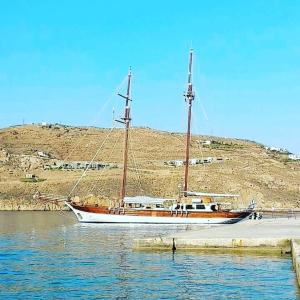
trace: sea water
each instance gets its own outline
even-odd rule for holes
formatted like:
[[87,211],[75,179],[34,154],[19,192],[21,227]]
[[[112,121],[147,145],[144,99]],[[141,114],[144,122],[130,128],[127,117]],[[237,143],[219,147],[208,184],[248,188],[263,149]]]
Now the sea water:
[[140,237],[157,236],[169,233],[194,229],[201,230],[201,227],[144,225],[124,225],[78,224],[71,213],[60,214],[56,212],[0,212],[0,299],[119,299],[286,299],[299,299],[299,292],[296,281],[296,277],[292,267],[291,256],[261,256],[230,254],[208,254],[188,252],[184,253],[168,251],[162,252],[138,252],[132,250],[133,239]]

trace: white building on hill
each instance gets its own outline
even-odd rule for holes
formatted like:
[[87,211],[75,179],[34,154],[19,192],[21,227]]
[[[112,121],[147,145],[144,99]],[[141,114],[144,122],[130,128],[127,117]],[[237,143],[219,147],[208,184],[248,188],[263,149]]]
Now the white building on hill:
[[288,156],[289,159],[294,160],[300,160],[300,155],[290,154]]

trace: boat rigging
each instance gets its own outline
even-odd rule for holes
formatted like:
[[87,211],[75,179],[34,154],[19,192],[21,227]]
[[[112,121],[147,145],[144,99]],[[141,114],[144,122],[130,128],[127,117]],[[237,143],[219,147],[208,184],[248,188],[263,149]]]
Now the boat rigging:
[[[65,203],[75,214],[79,222],[108,223],[132,223],[165,224],[212,224],[235,223],[249,216],[252,212],[255,206],[251,202],[247,209],[239,210],[231,210],[223,207],[225,204],[217,200],[223,198],[234,198],[239,195],[192,192],[188,190],[190,148],[191,134],[192,105],[195,97],[192,80],[193,54],[193,50],[190,50],[189,56],[188,73],[188,81],[187,90],[184,96],[188,106],[188,112],[185,157],[184,190],[185,201],[174,199],[157,198],[145,196],[126,197],[126,191],[128,164],[129,136],[131,117],[131,95],[132,73],[130,68],[127,77],[127,87],[125,95],[118,93],[125,101],[124,115],[121,119],[116,121],[124,125],[124,138],[123,167],[120,194],[120,201],[118,207],[113,207],[102,205],[76,203],[70,196]],[[75,186],[78,186],[79,180]]]

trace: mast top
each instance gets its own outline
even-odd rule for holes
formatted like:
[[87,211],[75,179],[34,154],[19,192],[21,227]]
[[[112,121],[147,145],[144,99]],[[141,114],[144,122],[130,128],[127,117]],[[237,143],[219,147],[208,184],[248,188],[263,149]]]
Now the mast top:
[[126,100],[125,105],[125,107],[128,107],[129,105],[129,101],[132,101],[131,96],[131,86],[132,74],[132,70],[130,65],[127,77],[128,78],[127,82],[127,86],[126,95],[123,95],[119,93],[117,95],[125,99]]
[[[188,107],[188,122],[186,140],[186,147],[185,168],[184,187],[184,191],[187,191],[188,191],[188,182],[189,164],[190,150],[191,130],[192,109],[192,104],[195,97],[193,89],[192,78],[192,74],[193,54],[193,49],[190,49],[189,59],[188,72],[188,84],[186,93],[184,95],[186,103],[187,101]],[[185,198],[188,194],[185,192],[184,194]]]

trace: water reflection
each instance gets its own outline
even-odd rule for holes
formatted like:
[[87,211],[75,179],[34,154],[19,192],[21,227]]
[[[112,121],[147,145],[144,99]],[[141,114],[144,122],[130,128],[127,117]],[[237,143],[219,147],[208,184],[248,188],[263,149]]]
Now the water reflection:
[[110,225],[78,224],[70,213],[64,217],[54,212],[15,212],[0,213],[0,298],[56,298],[117,299],[276,299],[298,299],[298,292],[290,257],[273,257],[213,254],[158,252],[132,252],[132,242],[135,237],[160,235],[177,231],[190,230],[186,226]]

